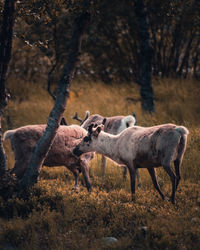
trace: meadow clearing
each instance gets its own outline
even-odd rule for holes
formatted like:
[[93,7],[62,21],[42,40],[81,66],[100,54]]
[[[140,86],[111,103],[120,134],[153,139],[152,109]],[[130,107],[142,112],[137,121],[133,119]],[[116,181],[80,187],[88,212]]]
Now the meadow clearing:
[[[142,187],[137,189],[135,202],[131,201],[129,175],[126,182],[123,182],[122,169],[111,161],[108,161],[105,178],[101,177],[101,156],[97,154],[90,164],[90,174],[93,190],[89,195],[84,185],[80,185],[80,192],[72,190],[74,182],[72,174],[62,166],[51,168],[43,167],[38,183],[25,194],[15,194],[7,199],[0,198],[0,249],[40,249],[157,249],[199,249],[200,243],[200,152],[200,83],[193,80],[154,79],[153,84],[155,95],[156,114],[145,114],[141,109],[140,102],[139,86],[135,84],[106,85],[100,82],[90,82],[75,80],[72,83],[70,96],[65,113],[66,118],[69,124],[79,123],[71,119],[76,111],[83,118],[86,110],[90,110],[91,114],[98,113],[105,116],[126,115],[136,112],[138,125],[149,126],[165,123],[173,123],[186,126],[189,130],[188,142],[181,170],[182,177],[176,195],[176,205],[166,201],[162,201],[154,188],[146,169],[140,171]],[[46,123],[53,102],[45,89],[36,84],[20,82],[20,89],[18,84],[10,84],[13,96],[6,109],[3,122],[3,132],[10,129],[29,124],[35,124]],[[161,189],[169,195],[171,191],[171,184],[169,178],[160,167],[157,172]],[[8,141],[4,143],[8,159],[8,167],[12,168],[14,161],[13,154]],[[105,237],[115,237],[117,242],[107,247],[101,239]]]

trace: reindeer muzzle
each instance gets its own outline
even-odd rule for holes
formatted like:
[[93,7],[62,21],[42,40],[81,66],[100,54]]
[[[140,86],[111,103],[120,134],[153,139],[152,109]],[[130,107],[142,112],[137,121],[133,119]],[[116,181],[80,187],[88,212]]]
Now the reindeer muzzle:
[[79,151],[79,146],[76,146],[73,151],[73,154],[79,157],[83,152],[80,150]]

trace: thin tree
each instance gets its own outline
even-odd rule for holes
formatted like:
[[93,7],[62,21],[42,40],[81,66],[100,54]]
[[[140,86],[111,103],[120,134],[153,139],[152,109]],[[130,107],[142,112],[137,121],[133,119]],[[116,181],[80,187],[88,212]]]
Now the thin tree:
[[142,102],[142,106],[143,110],[150,112],[154,112],[155,111],[154,102],[154,97],[152,85],[152,56],[153,50],[150,44],[149,29],[149,25],[148,21],[147,10],[143,0],[134,0],[134,7],[138,25],[138,34],[140,50],[140,73],[139,82],[141,86],[140,89],[140,93]]
[[56,99],[54,106],[49,116],[46,129],[42,137],[36,145],[33,151],[31,159],[27,169],[22,179],[21,184],[21,188],[27,188],[31,186],[37,182],[37,179],[45,158],[52,144],[64,113],[67,102],[69,95],[69,90],[71,82],[73,78],[76,66],[80,55],[82,38],[85,29],[90,17],[89,10],[90,5],[90,1],[84,2],[84,8],[82,13],[75,21],[73,27],[70,45],[68,58],[66,63],[64,66],[63,72],[58,84],[58,87]]
[[16,6],[16,0],[4,0],[3,16],[1,29],[0,36],[0,176],[4,175],[6,173],[7,167],[6,161],[6,157],[2,142],[2,124],[1,126],[3,112],[8,102],[9,96],[8,92],[6,90],[6,76],[9,62],[11,58],[12,40],[13,35],[14,17]]

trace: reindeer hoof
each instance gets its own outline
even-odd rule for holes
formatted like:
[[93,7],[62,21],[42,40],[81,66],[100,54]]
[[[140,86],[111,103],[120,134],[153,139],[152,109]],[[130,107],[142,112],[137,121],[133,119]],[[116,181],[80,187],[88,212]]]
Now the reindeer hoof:
[[175,204],[175,200],[171,198],[172,199],[170,199],[172,204]]
[[144,190],[144,188],[141,183],[138,183],[137,187],[143,190]]
[[80,190],[79,186],[77,186],[75,185],[72,189],[73,191],[77,192],[81,191]]
[[91,193],[92,189],[91,187],[86,189],[88,190],[88,193]]
[[165,196],[163,196],[162,199],[166,201],[170,201],[170,198]]
[[132,201],[135,202],[136,201],[136,197],[135,194],[132,194]]
[[171,202],[172,204],[176,204],[175,203],[174,199],[164,196],[163,199],[163,200]]

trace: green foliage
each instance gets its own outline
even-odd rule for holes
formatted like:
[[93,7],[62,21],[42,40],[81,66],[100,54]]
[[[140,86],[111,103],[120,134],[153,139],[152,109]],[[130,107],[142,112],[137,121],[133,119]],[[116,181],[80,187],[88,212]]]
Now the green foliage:
[[[93,113],[99,113],[106,116],[136,113],[139,125],[150,126],[156,124],[171,122],[186,126],[189,130],[188,144],[181,169],[183,177],[178,188],[175,206],[166,201],[162,201],[156,192],[147,171],[143,168],[140,172],[143,188],[137,188],[135,202],[131,200],[129,177],[126,182],[123,181],[122,170],[111,161],[108,161],[105,179],[101,175],[101,156],[97,154],[90,164],[90,174],[93,188],[91,194],[87,192],[82,176],[80,180],[80,192],[73,191],[74,177],[65,167],[57,167],[51,168],[43,167],[38,183],[27,192],[13,193],[13,196],[0,198],[0,248],[6,247],[15,247],[19,249],[106,249],[103,237],[114,237],[118,240],[112,247],[116,249],[197,249],[200,243],[200,231],[199,227],[200,219],[200,201],[199,196],[200,192],[199,183],[200,177],[199,164],[200,136],[199,125],[200,121],[199,112],[199,94],[200,88],[198,83],[193,81],[179,81],[171,79],[153,80],[157,112],[152,116],[143,112],[140,106],[139,86],[134,88],[127,84],[122,84],[116,88],[116,86],[97,83],[77,81],[73,83],[65,115],[69,124],[74,123],[71,117],[76,110],[82,118],[88,109]],[[16,94],[16,98],[9,103],[3,122],[3,131],[27,124],[45,123],[49,112],[53,104],[47,92],[36,84],[32,84],[27,90],[27,98],[23,98],[23,91],[20,103],[19,101],[20,91],[17,91],[16,81],[10,81],[10,87]],[[162,169],[157,169],[158,180],[162,190],[169,196],[171,192],[171,182]],[[8,142],[5,142],[9,168],[13,167],[14,159]],[[21,88],[25,87],[26,82],[21,82]]]

